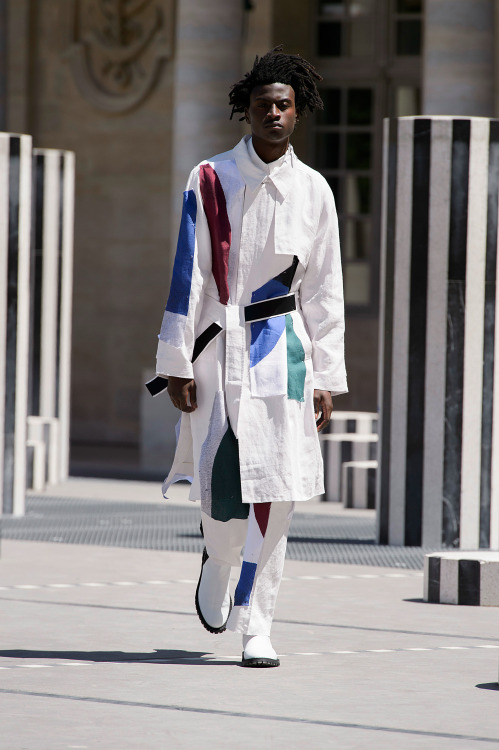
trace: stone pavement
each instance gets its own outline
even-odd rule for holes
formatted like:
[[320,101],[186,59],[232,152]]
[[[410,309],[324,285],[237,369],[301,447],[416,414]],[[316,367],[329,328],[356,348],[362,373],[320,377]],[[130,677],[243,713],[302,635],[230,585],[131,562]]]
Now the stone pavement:
[[[202,628],[194,612],[193,600],[200,562],[198,553],[57,543],[3,540],[0,564],[0,750],[127,749],[239,748],[249,750],[314,747],[448,750],[499,747],[497,610],[493,609],[423,604],[421,570],[287,560],[273,631],[273,643],[281,657],[280,669],[254,670],[240,668],[240,637],[230,633],[213,637]],[[317,512],[327,514],[335,511],[310,505]]]

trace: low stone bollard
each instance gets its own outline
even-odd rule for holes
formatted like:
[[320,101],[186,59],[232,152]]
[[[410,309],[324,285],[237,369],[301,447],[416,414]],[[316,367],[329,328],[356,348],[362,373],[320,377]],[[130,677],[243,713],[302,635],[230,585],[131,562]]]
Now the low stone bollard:
[[[342,466],[345,462],[373,460],[377,459],[377,413],[365,412],[334,411],[331,417],[331,423],[329,432],[320,434],[324,460],[325,482],[325,492],[323,499],[327,501],[342,502],[342,491],[341,487],[342,475]],[[359,483],[366,484],[362,478]],[[367,436],[365,441],[361,436]]]
[[376,475],[376,471],[378,467],[378,462],[373,460],[367,460],[363,461],[353,461],[342,463],[341,493],[342,503],[344,508],[371,509],[375,509]]
[[424,569],[424,601],[432,603],[454,604],[478,606],[499,606],[499,552],[486,550],[470,551],[469,552],[456,550],[432,553],[425,556]]

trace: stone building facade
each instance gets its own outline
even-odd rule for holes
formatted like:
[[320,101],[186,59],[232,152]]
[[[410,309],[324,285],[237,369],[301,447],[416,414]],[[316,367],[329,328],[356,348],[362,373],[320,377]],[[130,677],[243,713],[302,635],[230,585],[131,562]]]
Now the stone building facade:
[[[227,92],[255,58],[279,42],[313,61],[323,76],[324,114],[302,119],[293,139],[299,156],[326,175],[336,195],[341,223],[347,309],[347,359],[350,393],[337,400],[337,409],[377,410],[378,290],[383,116],[429,114],[497,116],[499,83],[497,52],[499,2],[495,0],[196,0],[0,0],[0,127],[6,131],[32,133],[35,146],[75,150],[77,164],[72,382],[72,456],[74,470],[91,472],[141,471],[140,446],[146,439],[149,408],[142,397],[145,370],[154,366],[156,338],[167,293],[174,251],[181,194],[188,172],[198,160],[231,147],[244,131],[240,122],[228,120]],[[154,462],[142,462],[142,469],[162,471]]]

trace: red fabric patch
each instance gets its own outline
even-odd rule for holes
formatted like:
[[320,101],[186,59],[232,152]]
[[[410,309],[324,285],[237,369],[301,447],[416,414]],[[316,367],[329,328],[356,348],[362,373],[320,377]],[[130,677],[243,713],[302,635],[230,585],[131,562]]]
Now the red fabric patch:
[[262,536],[264,537],[267,529],[269,518],[270,511],[271,507],[271,503],[270,502],[266,503],[253,503],[255,517],[259,526]]
[[220,303],[227,305],[229,298],[228,279],[228,263],[231,240],[231,229],[227,211],[225,195],[218,176],[215,171],[208,163],[200,167],[200,189],[211,237],[212,257],[212,270],[219,293]]

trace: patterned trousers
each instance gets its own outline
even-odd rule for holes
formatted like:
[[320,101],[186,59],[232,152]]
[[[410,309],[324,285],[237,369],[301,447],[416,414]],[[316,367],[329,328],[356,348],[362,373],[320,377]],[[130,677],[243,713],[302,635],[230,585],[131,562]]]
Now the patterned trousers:
[[[289,527],[294,509],[294,502],[249,504],[249,511],[246,518],[241,518],[242,513],[225,521],[215,520],[205,512],[201,513],[203,526],[204,540],[209,557],[221,565],[241,566],[239,580],[233,597],[234,605],[227,624],[229,630],[250,635],[269,635],[271,628],[278,592],[282,576]],[[242,565],[240,557],[244,545]]]

